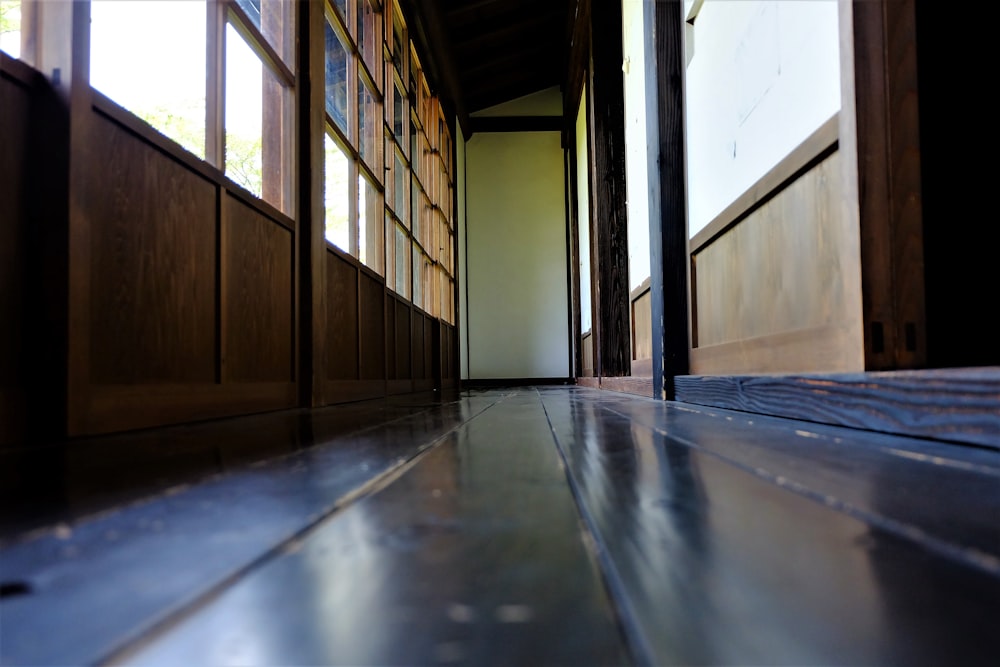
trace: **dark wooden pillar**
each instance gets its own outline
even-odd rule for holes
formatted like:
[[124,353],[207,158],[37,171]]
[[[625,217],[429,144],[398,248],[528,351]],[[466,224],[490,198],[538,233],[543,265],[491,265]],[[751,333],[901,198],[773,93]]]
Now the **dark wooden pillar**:
[[842,9],[853,11],[849,34],[853,51],[847,54],[852,67],[854,100],[850,110],[855,113],[860,219],[865,362],[866,370],[886,370],[921,367],[927,363],[922,212],[920,203],[921,173],[917,99],[916,36],[913,0],[876,3],[856,0]]
[[674,399],[674,376],[688,374],[689,337],[688,332],[688,240],[684,191],[683,57],[682,42],[683,19],[681,2],[644,3],[645,11],[653,13],[643,18],[646,26],[655,22],[655,30],[645,38],[653,40],[654,66],[647,69],[646,91],[655,91],[656,113],[646,115],[650,138],[659,137],[655,145],[647,149],[654,154],[648,162],[652,188],[658,188],[658,205],[650,208],[651,289],[653,396],[670,400]]
[[593,212],[594,280],[593,299],[595,304],[594,327],[597,333],[595,345],[595,373],[603,377],[628,376],[631,371],[626,199],[622,27],[621,3],[616,0],[591,0],[591,59],[589,92],[591,145],[593,150],[590,155]]
[[326,329],[326,245],[324,229],[325,219],[323,197],[318,195],[324,188],[325,92],[325,20],[322,3],[298,3],[298,24],[306,27],[301,31],[299,57],[299,168],[299,199],[300,317],[300,404],[307,407],[325,405],[324,386],[326,363],[325,341]]

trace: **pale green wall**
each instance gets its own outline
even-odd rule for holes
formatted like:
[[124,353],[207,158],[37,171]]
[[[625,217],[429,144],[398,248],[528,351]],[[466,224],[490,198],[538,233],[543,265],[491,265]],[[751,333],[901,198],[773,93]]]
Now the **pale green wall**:
[[485,109],[469,114],[473,117],[529,116],[562,116],[562,96],[558,87],[553,87],[528,95]]
[[515,133],[476,133],[466,143],[466,222],[467,266],[461,275],[467,294],[467,333],[463,340],[468,361],[463,377],[474,379],[513,378],[553,378],[570,376],[569,351],[567,267],[563,153],[558,132],[519,132]]

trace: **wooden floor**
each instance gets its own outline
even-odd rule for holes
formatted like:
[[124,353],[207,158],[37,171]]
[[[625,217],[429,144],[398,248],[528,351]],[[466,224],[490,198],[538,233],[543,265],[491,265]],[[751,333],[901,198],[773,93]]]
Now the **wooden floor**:
[[7,665],[617,665],[997,665],[1000,644],[1000,451],[755,415],[577,387],[537,387],[406,397],[310,411],[292,411],[1,453],[2,519],[0,526],[0,664]]

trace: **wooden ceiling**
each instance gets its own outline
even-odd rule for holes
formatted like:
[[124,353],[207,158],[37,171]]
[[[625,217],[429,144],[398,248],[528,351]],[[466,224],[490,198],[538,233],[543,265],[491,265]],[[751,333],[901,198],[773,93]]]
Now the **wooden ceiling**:
[[437,69],[442,85],[450,90],[459,117],[550,87],[562,85],[566,74],[571,14],[580,0],[413,0],[427,45],[439,61]]
[[440,0],[456,66],[459,83],[465,106],[469,113],[562,83],[565,75],[567,16],[570,4],[567,0]]

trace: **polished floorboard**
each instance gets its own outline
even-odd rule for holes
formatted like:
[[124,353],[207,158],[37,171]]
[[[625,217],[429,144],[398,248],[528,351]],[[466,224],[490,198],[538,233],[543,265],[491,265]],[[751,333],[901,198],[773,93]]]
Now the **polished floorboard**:
[[809,423],[576,387],[528,387],[400,397],[308,411],[291,411],[0,453],[0,664],[7,665],[723,665],[1000,665],[1000,451]]

